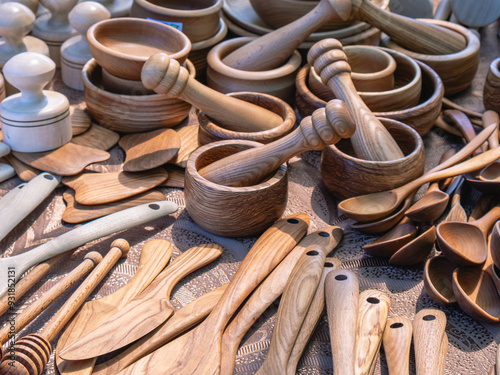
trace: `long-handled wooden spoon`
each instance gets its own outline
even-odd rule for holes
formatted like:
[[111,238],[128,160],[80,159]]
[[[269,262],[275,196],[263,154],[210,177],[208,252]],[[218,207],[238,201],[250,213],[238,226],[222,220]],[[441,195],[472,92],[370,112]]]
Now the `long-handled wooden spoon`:
[[401,316],[388,318],[382,341],[387,363],[389,375],[409,375],[409,359],[412,336],[412,324],[409,319]]
[[207,319],[194,329],[172,341],[124,370],[119,374],[149,374],[159,372],[166,374],[194,374],[199,375],[220,373],[221,340],[223,332],[231,317],[249,294],[295,246],[305,234],[309,221],[308,215],[296,214],[284,218],[276,223],[262,235],[244,259],[219,302]]
[[[187,250],[174,260],[142,293],[138,295],[122,308],[114,313],[88,333],[64,348],[59,353],[60,357],[66,360],[79,360],[93,358],[116,350],[142,337],[153,330],[168,319],[173,314],[174,309],[170,302],[170,295],[175,285],[183,278],[198,269],[208,264],[219,257],[222,252],[222,247],[216,244],[203,244]],[[133,326],[129,322],[134,322]]]
[[58,369],[61,374],[68,374],[77,375],[91,374],[95,363],[96,358],[84,361],[63,361],[59,356],[60,351],[76,340],[94,329],[104,322],[120,310],[133,298],[144,290],[162,270],[168,263],[172,254],[173,248],[172,244],[165,240],[151,240],[144,245],[141,251],[141,256],[137,270],[132,278],[121,288],[105,297],[87,302],[82,306],[78,312],[66,326],[57,343],[56,358],[56,362]]
[[[0,259],[0,279],[7,280],[9,266],[16,270],[16,274],[15,281],[19,280],[20,276],[30,268],[35,265],[41,262],[64,252],[82,245],[88,242],[134,226],[139,225],[175,212],[178,208],[176,204],[170,201],[160,201],[131,208],[115,213],[109,215],[73,229],[54,239],[24,253],[10,257]],[[3,296],[7,290],[7,285],[3,284],[0,288],[0,296]]]

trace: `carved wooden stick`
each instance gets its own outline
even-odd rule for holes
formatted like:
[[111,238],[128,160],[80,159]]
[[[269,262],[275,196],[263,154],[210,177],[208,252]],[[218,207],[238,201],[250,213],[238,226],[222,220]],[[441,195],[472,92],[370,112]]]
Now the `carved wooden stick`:
[[350,74],[351,69],[346,56],[342,49],[342,45],[337,39],[324,39],[313,46],[308,53],[308,61],[322,80],[334,93],[336,97],[345,102],[355,120],[356,130],[351,139],[356,156],[363,159],[379,161],[394,160],[405,157],[397,144],[390,134],[370,110],[359,96],[352,82]]
[[202,84],[190,76],[186,68],[182,67],[176,60],[172,59],[165,53],[159,53],[150,57],[142,68],[141,79],[145,87],[153,90],[157,93],[167,95],[173,98],[178,98],[190,103],[204,112],[225,128],[234,131],[253,132],[269,130],[281,124],[283,120],[280,116],[268,110],[258,106],[226,95],[216,91]]
[[263,146],[246,150],[221,159],[199,170],[200,175],[212,182],[227,186],[250,186],[256,184],[290,158],[302,152],[309,150],[321,150],[329,144],[337,143],[341,138],[346,138],[352,135],[354,131],[354,124],[351,116],[344,103],[336,99],[327,103],[326,107],[316,110],[313,115],[305,118],[301,121],[300,126],[287,136]]

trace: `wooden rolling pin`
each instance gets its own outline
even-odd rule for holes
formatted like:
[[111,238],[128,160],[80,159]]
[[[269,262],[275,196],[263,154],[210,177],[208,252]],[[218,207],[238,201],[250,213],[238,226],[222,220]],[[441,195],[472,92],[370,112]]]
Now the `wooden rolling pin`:
[[334,20],[358,20],[366,22],[380,29],[391,37],[398,44],[416,52],[439,55],[456,53],[466,48],[466,42],[464,37],[448,29],[386,11],[367,0],[321,0],[317,6],[307,14],[295,21],[261,37],[239,48],[226,56],[222,61],[227,65],[236,69],[251,71],[260,71],[274,69],[282,65],[309,35],[325,23]]
[[229,156],[219,160],[199,170],[200,175],[212,182],[227,186],[249,186],[260,183],[263,179],[276,169],[283,163],[295,155],[308,150],[323,150],[328,144],[337,143],[341,138],[347,138],[353,134],[355,127],[351,116],[344,103],[339,100],[335,99],[327,103],[326,107],[316,110],[312,115],[305,118],[301,121],[300,126],[291,133],[280,139],[263,146],[249,149]]
[[50,356],[52,349],[50,343],[76,312],[93,290],[106,275],[118,260],[120,258],[126,256],[129,249],[128,243],[122,239],[118,239],[111,244],[111,248],[105,257],[53,317],[40,333],[27,335],[18,341],[13,348],[14,358],[8,352],[0,364],[0,374],[5,375],[38,375],[42,374]]
[[214,120],[221,126],[231,131],[252,132],[265,131],[280,125],[284,121],[280,116],[262,107],[225,95],[202,84],[190,76],[186,68],[182,67],[176,60],[171,58],[165,53],[157,53],[149,58],[144,65],[141,74],[141,80],[145,87],[154,91],[159,94],[163,94],[173,98],[178,98],[192,104]]
[[385,161],[403,158],[404,154],[390,134],[370,110],[359,96],[353,84],[350,73],[351,69],[341,43],[335,39],[323,39],[312,47],[308,53],[308,61],[325,84],[334,92],[335,96],[346,104],[354,118],[356,125],[356,130],[350,139],[356,156],[363,159],[377,161]]

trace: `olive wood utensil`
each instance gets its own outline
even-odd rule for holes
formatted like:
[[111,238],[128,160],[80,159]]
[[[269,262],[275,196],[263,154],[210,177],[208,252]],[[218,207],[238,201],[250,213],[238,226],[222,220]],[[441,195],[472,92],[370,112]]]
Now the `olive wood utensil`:
[[200,175],[211,182],[226,186],[251,186],[259,183],[282,164],[294,156],[308,150],[322,150],[328,145],[338,142],[342,138],[349,138],[355,131],[355,126],[350,113],[344,103],[339,100],[335,99],[327,103],[325,109],[319,109],[310,116],[303,119],[298,128],[291,133],[275,141],[259,147],[254,147],[223,158],[207,165],[199,170]]
[[448,347],[449,343],[447,335],[445,334],[442,341],[439,355],[438,370],[437,374],[440,375],[444,375],[444,373],[446,366],[446,360]]
[[[59,352],[59,356],[63,359],[72,361],[93,358],[117,350],[142,337],[153,330],[168,319],[173,314],[174,309],[170,302],[171,293],[176,284],[183,278],[198,269],[210,263],[221,255],[222,247],[216,244],[202,244],[187,250],[178,257],[163,271],[157,276],[153,282],[144,289],[142,293],[133,298],[124,306],[80,338],[64,348]],[[133,326],[129,322],[135,322]]]
[[188,158],[191,153],[198,148],[198,133],[199,125],[189,125],[181,127],[180,129],[175,129],[181,141],[181,145],[176,157],[168,163],[178,165],[179,167],[186,168]]
[[79,145],[101,150],[106,151],[115,146],[120,138],[120,135],[114,131],[99,125],[93,122],[91,126],[85,133],[72,138],[70,142]]
[[71,296],[56,314],[52,317],[48,323],[39,333],[26,336],[19,340],[14,346],[16,355],[15,360],[17,365],[13,367],[9,364],[10,360],[10,356],[6,356],[0,365],[0,373],[4,374],[31,375],[41,375],[52,351],[51,342],[76,312],[93,290],[113,267],[120,257],[125,257],[129,249],[128,243],[124,240],[118,239],[111,244],[111,248],[107,254],[92,272]]
[[442,104],[446,107],[453,109],[459,110],[459,111],[463,112],[469,116],[479,119],[482,117],[482,114],[474,111],[472,111],[457,104],[453,102],[449,99],[443,96],[442,100]]
[[363,250],[367,253],[371,255],[385,257],[390,257],[403,246],[415,238],[418,229],[414,222],[407,217],[404,217],[398,224],[385,234],[370,243],[363,246]]
[[217,121],[219,125],[229,130],[248,132],[253,132],[269,130],[281,124],[284,120],[278,115],[262,107],[253,104],[224,94],[214,90],[202,84],[190,76],[186,68],[179,65],[178,61],[171,59],[166,53],[158,53],[153,55],[147,60],[142,69],[141,78],[142,82],[147,89],[151,89],[160,94],[166,95],[171,98],[178,98],[187,102],[204,111],[206,115]]
[[438,219],[443,213],[448,205],[449,195],[440,189],[438,182],[433,182],[429,187],[424,196],[414,204],[406,211],[405,215],[416,222],[420,222],[431,223]]
[[424,287],[426,292],[433,300],[442,304],[450,304],[457,301],[456,297],[453,291],[452,281],[453,273],[458,266],[443,255],[430,258],[426,261],[424,269]]
[[172,244],[165,240],[151,240],[146,243],[141,250],[141,255],[138,267],[135,273],[129,281],[122,287],[116,291],[102,298],[90,301],[85,303],[66,326],[57,343],[56,358],[56,364],[61,374],[83,375],[92,373],[96,358],[83,361],[64,361],[59,356],[60,351],[79,338],[83,336],[97,327],[123,308],[136,296],[146,288],[162,270],[168,263],[172,254],[173,248]]
[[[463,112],[458,110],[453,109],[449,109],[442,112],[442,115],[447,119],[453,123],[453,124],[461,133],[466,142],[469,142],[476,137],[476,133],[470,120],[467,115]],[[476,154],[477,154],[486,150],[486,144],[484,144],[476,150]]]
[[23,181],[27,182],[34,178],[43,171],[33,168],[27,164],[21,161],[11,154],[9,154],[3,157],[14,169],[19,178]]
[[183,333],[205,319],[213,309],[225,291],[227,283],[203,295],[192,302],[176,311],[171,318],[154,330],[135,342],[117,355],[109,360],[95,367],[92,374],[97,375],[115,375],[123,369],[167,343],[178,335]]
[[459,179],[460,179],[453,195],[451,203],[451,207],[447,215],[443,221],[452,221],[467,222],[467,215],[460,201],[462,192],[464,179],[460,175]]
[[399,159],[405,156],[396,142],[388,131],[368,108],[359,96],[352,82],[351,75],[351,69],[346,56],[342,49],[342,45],[337,39],[324,39],[313,46],[308,53],[308,61],[325,84],[334,92],[335,96],[346,104],[354,119],[356,126],[356,130],[350,138],[355,155],[359,158],[368,160],[383,161]]
[[498,127],[500,122],[499,114],[497,112],[490,110],[486,110],[482,115],[482,127],[485,128],[490,125],[495,124],[497,125],[497,129],[495,131],[488,139],[488,144],[490,149],[495,148],[499,146],[499,131]]
[[163,168],[158,168],[148,171],[131,173],[130,172],[86,173],[72,177],[67,177],[62,180],[63,184],[70,187],[75,190],[75,199],[78,203],[86,205],[97,205],[115,202],[147,191],[163,183],[168,178],[168,174]]
[[29,153],[13,152],[12,154],[18,159],[24,163],[34,168],[44,171],[63,176],[70,176],[78,174],[88,165],[92,163],[101,162],[109,159],[110,155],[108,152],[97,149],[79,145],[70,142],[55,150],[43,152]]
[[347,270],[336,270],[329,273],[325,280],[325,296],[330,336],[334,373],[337,375],[354,375],[354,365],[359,299],[359,287],[358,280],[355,274]]
[[92,122],[88,114],[84,111],[78,108],[71,106],[70,108],[70,112],[72,131],[72,135],[75,136],[79,135],[87,131],[91,127]]
[[262,365],[255,375],[262,375],[287,374],[288,361],[297,336],[309,310],[315,293],[321,278],[326,255],[326,251],[324,247],[316,245],[310,245],[304,254],[300,257],[292,271],[286,285],[280,302],[268,352]]
[[168,179],[159,186],[167,187],[184,188],[185,173],[185,169],[182,168],[177,166],[171,165],[165,165],[164,167],[168,174]]
[[[489,110],[484,113],[482,117],[483,121],[483,126],[486,126],[490,124],[495,124],[497,127],[495,131],[488,139],[488,144],[490,149],[494,148],[499,147],[499,125],[500,121],[498,113],[494,111]],[[479,172],[478,179],[484,181],[489,181],[500,182],[500,162],[497,161],[484,168]]]
[[300,241],[295,247],[259,286],[252,294],[244,305],[225,330],[222,337],[221,366],[221,370],[220,375],[233,375],[236,356],[239,345],[244,336],[257,319],[282,293],[293,269],[298,260],[306,251],[309,246],[316,245],[324,247],[328,253],[334,249],[340,241],[343,235],[343,231],[340,227],[334,226],[329,226],[313,232]]
[[469,216],[468,222],[472,222],[475,221],[485,215],[490,209],[492,204],[493,196],[494,195],[487,194],[483,194],[479,199],[476,204],[473,208],[471,213]]
[[442,356],[441,349],[443,342],[443,337],[446,336],[445,330],[446,324],[446,316],[442,311],[428,308],[420,310],[415,316],[413,322],[413,335],[416,366],[416,375],[434,375],[439,374],[439,363]]
[[211,374],[220,372],[221,341],[223,332],[234,313],[246,298],[295,246],[306,233],[310,218],[304,214],[296,214],[281,219],[271,227],[259,238],[240,265],[220,301],[208,317],[197,327],[191,331],[177,338],[124,370],[119,374],[145,374],[160,370],[164,374]]
[[436,230],[435,226],[426,224],[428,225],[422,225],[419,229],[419,235],[403,246],[390,257],[389,264],[394,265],[405,266],[414,265],[424,261],[428,258],[427,257],[434,247],[436,236]]
[[[162,201],[142,205],[111,214],[75,228],[41,245],[22,254],[0,259],[0,277],[7,281],[9,267],[14,267],[16,271],[16,275],[15,280],[17,281],[21,275],[34,265],[53,257],[64,252],[82,245],[88,242],[137,225],[140,225],[175,212],[178,208],[176,204],[170,201]],[[3,296],[7,290],[6,284],[0,287],[0,296]]]
[[412,323],[408,318],[400,316],[388,318],[382,341],[385,354],[389,375],[409,375],[409,359],[412,336]]
[[126,158],[124,162],[123,169],[129,172],[135,172],[153,169],[159,167],[173,159],[177,154],[181,145],[181,141],[176,131],[172,129],[159,129],[147,133],[131,134],[123,136],[119,142],[120,147],[126,152]]

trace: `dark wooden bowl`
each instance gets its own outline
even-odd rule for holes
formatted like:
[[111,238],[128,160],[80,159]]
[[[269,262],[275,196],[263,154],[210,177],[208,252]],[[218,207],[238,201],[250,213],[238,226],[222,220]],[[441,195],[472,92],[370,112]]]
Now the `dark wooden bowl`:
[[198,173],[199,169],[221,158],[252,147],[258,147],[260,143],[242,140],[228,140],[208,144],[199,148],[190,155],[186,168],[185,189],[186,208],[190,216],[200,227],[214,234],[229,237],[244,237],[257,235],[263,232],[283,215],[287,203],[287,168],[285,163],[267,180],[257,185],[246,187],[229,187],[216,184],[204,178]]
[[483,99],[484,107],[488,110],[493,110],[500,113],[500,57],[492,61],[489,67],[489,70],[485,82],[483,93]]

